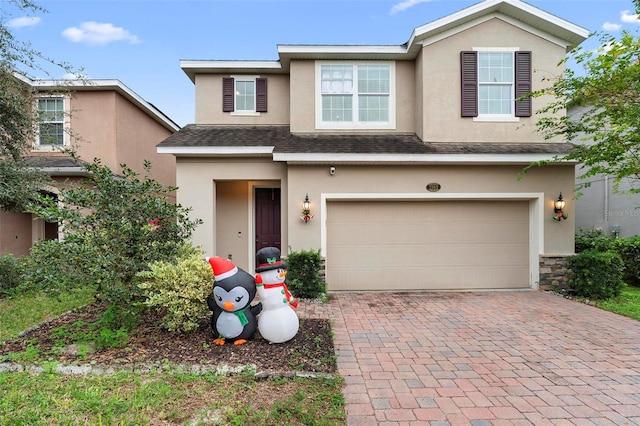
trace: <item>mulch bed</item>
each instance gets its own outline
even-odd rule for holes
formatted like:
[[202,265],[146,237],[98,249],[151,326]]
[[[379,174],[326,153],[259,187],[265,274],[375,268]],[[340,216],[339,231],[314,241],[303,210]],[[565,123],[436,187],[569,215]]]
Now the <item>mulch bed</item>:
[[30,352],[38,351],[38,359],[42,361],[55,361],[65,364],[87,364],[120,365],[141,363],[145,364],[194,365],[226,365],[232,368],[255,364],[257,372],[295,372],[332,373],[336,371],[335,354],[329,320],[300,318],[300,326],[297,335],[290,341],[278,344],[271,344],[256,333],[253,338],[245,344],[236,346],[229,342],[222,346],[214,344],[210,326],[210,317],[203,319],[198,330],[191,333],[170,332],[161,326],[161,318],[156,314],[147,315],[141,324],[129,334],[129,339],[120,347],[110,347],[94,351],[78,350],[77,337],[88,324],[97,321],[105,306],[95,303],[85,307],[62,315],[24,333],[0,346],[0,360],[7,359],[5,355],[23,352],[30,346]]

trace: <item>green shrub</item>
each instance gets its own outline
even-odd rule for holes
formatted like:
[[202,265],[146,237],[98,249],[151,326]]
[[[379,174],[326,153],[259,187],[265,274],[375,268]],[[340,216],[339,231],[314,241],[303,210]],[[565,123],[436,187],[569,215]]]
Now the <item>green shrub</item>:
[[322,267],[322,257],[320,254],[320,250],[316,251],[310,251],[302,250],[297,252],[290,252],[287,258],[287,286],[295,297],[304,298],[316,298],[325,292],[325,285],[319,276],[319,272]]
[[95,286],[98,298],[113,308],[113,322],[109,327],[115,331],[139,314],[138,310],[141,294],[136,274],[147,269],[148,264],[158,261],[173,261],[177,256],[183,241],[187,241],[200,221],[188,218],[189,210],[171,202],[177,188],[166,187],[150,178],[150,163],[145,160],[143,176],[122,164],[120,176],[97,160],[83,166],[90,177],[83,184],[60,190],[59,199],[44,197],[31,206],[31,212],[48,221],[56,221],[64,227],[65,241],[37,243],[31,251],[31,266],[36,270],[29,272],[29,282],[46,290],[67,290],[71,287],[91,284]]
[[570,289],[576,296],[599,300],[603,300],[613,297],[618,296],[625,284],[622,278],[624,271],[624,265],[620,255],[613,251],[599,251],[595,249],[587,249],[569,258],[567,262],[568,276],[567,282]]
[[211,268],[208,263],[203,261],[204,252],[199,251],[195,250],[187,250],[174,262],[159,261],[149,265],[149,270],[137,274],[143,280],[138,285],[144,292],[146,306],[160,310],[163,314],[163,324],[171,331],[189,332],[198,329],[200,320],[208,314],[208,307],[205,298],[212,292],[213,278]]
[[627,284],[640,287],[640,235],[632,237],[616,239],[614,246],[616,251],[621,257],[625,267],[624,274],[624,280]]
[[603,234],[602,230],[596,229],[589,229],[587,230],[581,230],[575,237],[575,252],[578,253],[590,249],[595,249],[599,251],[606,251],[612,249],[616,240],[612,235],[610,236]]
[[11,254],[4,254],[0,259],[0,295],[4,294],[5,295],[11,294],[21,283],[21,277],[20,258],[15,257]]

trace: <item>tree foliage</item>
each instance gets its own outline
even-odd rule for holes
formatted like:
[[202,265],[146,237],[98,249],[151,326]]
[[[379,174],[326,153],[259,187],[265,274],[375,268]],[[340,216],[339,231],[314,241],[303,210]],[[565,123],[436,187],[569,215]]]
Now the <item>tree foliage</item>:
[[[577,142],[568,153],[558,159],[576,161],[583,164],[582,179],[604,174],[613,177],[617,189],[623,180],[627,180],[631,186],[630,193],[640,192],[640,41],[638,35],[624,30],[620,37],[603,34],[595,34],[591,37],[598,37],[601,47],[595,51],[585,51],[580,48],[574,49],[563,62],[574,61],[582,70],[567,69],[549,88],[534,92],[533,96],[551,95],[555,100],[537,112],[545,115],[537,123],[537,127],[546,139],[560,137]],[[579,107],[574,115],[565,115],[564,110],[570,107]]]
[[149,263],[161,261],[173,261],[179,254],[184,241],[189,239],[200,221],[188,218],[188,209],[172,203],[170,197],[176,188],[164,186],[149,177],[150,164],[145,162],[146,173],[143,177],[123,164],[121,176],[116,175],[96,158],[92,163],[84,166],[91,177],[84,185],[61,190],[58,198],[43,196],[40,201],[31,205],[31,211],[49,221],[57,221],[64,235],[64,241],[42,241],[35,244],[31,252],[28,279],[32,286],[52,290],[68,290],[90,284],[95,285],[99,296],[119,312],[134,312],[136,303],[140,300],[141,291],[137,285],[136,274],[147,269]]
[[[36,93],[30,85],[24,82],[35,72],[48,75],[47,66],[52,66],[66,73],[75,72],[70,65],[50,58],[33,48],[29,42],[18,40],[11,31],[8,19],[12,17],[11,11],[23,13],[43,13],[47,11],[28,0],[4,0],[0,9],[0,178],[3,182],[0,186],[0,209],[21,211],[28,202],[37,196],[37,192],[48,182],[47,176],[35,169],[29,167],[24,158],[34,141],[38,122],[38,117],[34,107]],[[64,91],[64,85],[60,84],[60,91]]]

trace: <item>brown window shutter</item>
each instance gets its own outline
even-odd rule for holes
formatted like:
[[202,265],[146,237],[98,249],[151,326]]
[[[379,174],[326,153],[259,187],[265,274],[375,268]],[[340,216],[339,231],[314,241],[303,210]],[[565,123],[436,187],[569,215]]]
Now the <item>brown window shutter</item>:
[[532,104],[531,97],[527,96],[532,91],[532,57],[531,52],[515,52],[515,95],[516,99],[526,96],[528,97],[520,100],[516,100],[515,105],[515,116],[520,117],[532,117]]
[[461,60],[461,117],[478,117],[478,91],[477,68],[477,52],[473,51],[463,51],[460,56]]
[[267,78],[256,78],[256,112],[267,112]]
[[234,111],[234,78],[223,78],[222,84],[223,86],[223,101],[222,99],[223,107],[223,112],[230,112]]

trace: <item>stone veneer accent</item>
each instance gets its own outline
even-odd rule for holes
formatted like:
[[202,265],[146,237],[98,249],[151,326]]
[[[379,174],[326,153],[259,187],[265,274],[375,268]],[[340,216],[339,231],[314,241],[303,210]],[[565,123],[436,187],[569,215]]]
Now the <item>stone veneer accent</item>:
[[568,258],[574,255],[572,254],[540,254],[539,269],[539,290],[562,289],[567,289],[567,281],[565,265]]

